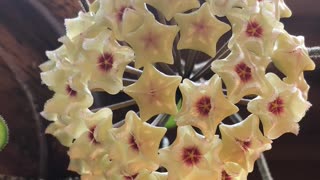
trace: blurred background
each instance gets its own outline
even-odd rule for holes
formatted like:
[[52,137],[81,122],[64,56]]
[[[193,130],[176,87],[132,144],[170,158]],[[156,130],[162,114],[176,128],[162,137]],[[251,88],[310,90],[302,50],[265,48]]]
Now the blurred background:
[[[0,180],[4,175],[30,178],[61,179],[76,175],[67,171],[68,159],[65,148],[51,136],[42,134],[48,123],[39,116],[45,101],[51,97],[52,93],[40,81],[38,65],[46,60],[45,51],[56,49],[60,44],[56,41],[64,32],[63,19],[75,17],[80,9],[78,0],[0,0],[0,113],[7,121],[10,131],[10,143],[0,154]],[[313,105],[300,124],[301,128],[299,136],[287,134],[274,141],[272,150],[265,153],[272,175],[277,180],[285,180],[318,179],[320,168],[320,95],[319,66],[315,71],[306,73],[306,78],[311,87],[309,99]],[[308,0],[299,1],[287,0],[286,4],[294,11],[291,19],[282,19],[288,32],[294,35],[301,35],[305,36],[306,45],[310,47],[320,45],[320,1]],[[249,180],[261,180],[257,166],[254,172],[249,176]]]

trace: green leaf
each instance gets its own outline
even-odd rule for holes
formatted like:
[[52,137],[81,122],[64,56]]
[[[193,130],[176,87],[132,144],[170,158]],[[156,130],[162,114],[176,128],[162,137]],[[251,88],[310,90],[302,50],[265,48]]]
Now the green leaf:
[[[174,116],[170,116],[166,124],[165,125],[166,128],[168,129],[176,127],[176,123],[174,119]],[[178,110],[180,110],[182,105],[182,100],[180,99],[177,105]]]
[[6,145],[7,145],[9,138],[8,127],[3,117],[1,115],[0,118],[0,150],[1,152]]

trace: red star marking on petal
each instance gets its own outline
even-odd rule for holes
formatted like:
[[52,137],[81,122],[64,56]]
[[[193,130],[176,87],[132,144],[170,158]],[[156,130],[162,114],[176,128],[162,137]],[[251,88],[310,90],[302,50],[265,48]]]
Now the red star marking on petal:
[[157,35],[151,32],[147,33],[145,35],[142,39],[143,43],[144,43],[144,47],[147,49],[151,48],[155,48],[159,45],[156,44],[158,44],[158,40]]
[[139,151],[139,147],[134,136],[132,135],[130,135],[129,140],[129,144],[130,148],[131,148],[135,151]]
[[204,96],[200,98],[196,103],[196,105],[195,105],[198,112],[201,116],[205,116],[206,117],[208,116],[212,106],[211,105],[211,98],[208,96]]
[[99,142],[95,139],[94,134],[94,132],[96,128],[96,126],[94,126],[90,128],[88,136],[89,140],[90,138],[90,142],[92,142],[94,144],[99,144]]
[[281,114],[284,110],[284,104],[283,100],[279,97],[277,98],[273,101],[268,104],[268,108],[269,112],[270,112],[277,116]]
[[245,141],[237,139],[236,140],[244,151],[248,151],[248,149],[249,149],[251,145],[251,141],[249,140],[245,140]]
[[67,93],[70,97],[74,97],[77,96],[77,91],[73,90],[70,86],[71,85],[67,85],[66,87],[66,91]]
[[129,9],[135,9],[131,6],[122,6],[117,10],[116,14],[116,18],[118,23],[122,22],[123,18],[123,16],[126,10]]
[[251,80],[252,79],[252,75],[250,67],[248,67],[245,63],[241,62],[243,63],[240,63],[235,66],[235,70],[239,77],[240,77],[241,81],[245,83]]
[[232,177],[228,174],[227,173],[224,169],[221,174],[221,180],[232,180]]
[[183,150],[182,155],[182,159],[184,163],[188,166],[193,166],[199,163],[202,158],[202,155],[200,151],[197,147],[193,146],[189,147],[185,147]]
[[259,23],[255,21],[252,21],[248,22],[247,26],[246,33],[249,37],[261,38],[263,35],[263,30]]
[[124,176],[124,180],[134,180],[138,175],[139,174],[135,174],[131,176]]
[[101,71],[106,72],[110,71],[112,69],[114,61],[113,55],[109,53],[105,53],[99,57],[97,63],[98,66]]

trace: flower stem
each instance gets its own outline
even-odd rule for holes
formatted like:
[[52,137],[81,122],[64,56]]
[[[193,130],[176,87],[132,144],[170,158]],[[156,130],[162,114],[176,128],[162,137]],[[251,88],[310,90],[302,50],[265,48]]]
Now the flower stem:
[[136,82],[138,80],[127,78],[123,78],[123,82],[124,86],[127,86],[132,84]]
[[257,160],[257,164],[263,180],[273,180],[273,179],[270,172],[266,159],[263,153],[259,156],[261,157]]
[[154,120],[151,124],[151,125],[155,126],[159,126],[162,127],[166,124],[168,117],[168,115],[166,114],[159,114]]
[[100,108],[92,109],[93,112],[96,112],[103,108],[110,108],[111,110],[115,110],[128,107],[136,104],[136,101],[132,99],[130,100],[129,100],[121,102],[107,106]]
[[79,3],[81,7],[84,12],[88,12],[89,10],[89,2],[86,0],[79,0]]
[[189,78],[189,77],[191,74],[193,70],[195,62],[195,60],[197,56],[197,51],[193,50],[189,50],[188,56],[186,60],[185,71],[184,76],[185,78]]
[[176,74],[171,68],[168,64],[164,63],[157,63],[157,65],[161,71],[168,75],[175,75]]
[[[266,160],[264,155],[263,154],[262,152],[259,159],[257,159],[257,163],[262,179],[263,180],[273,180],[272,176],[270,171]],[[236,114],[230,116],[230,119],[235,123],[237,123],[243,121],[242,117],[237,113],[234,113]]]
[[[218,50],[217,55],[219,54],[221,55],[217,56],[211,58],[207,60],[206,59],[207,63],[201,68],[199,69],[191,79],[191,80],[196,81],[200,79],[204,74],[206,74],[209,69],[210,69],[211,65],[211,64],[214,60],[219,59],[223,56],[228,52],[229,52],[229,49],[227,47],[228,43],[228,41]],[[228,49],[224,50],[226,48]],[[222,52],[221,54],[219,53]]]
[[181,66],[182,68],[181,63],[181,59],[182,61],[180,52],[177,48],[177,45],[180,38],[180,36],[178,33],[174,41],[173,53],[174,59],[174,66],[176,67],[177,71],[180,76],[184,76],[183,75],[182,71]]
[[310,58],[316,59],[320,59],[320,46],[316,46],[314,47],[309,47],[308,49],[307,47]]
[[125,72],[127,72],[131,74],[133,74],[139,76],[142,74],[142,71],[138,69],[134,68],[130,66],[126,66]]

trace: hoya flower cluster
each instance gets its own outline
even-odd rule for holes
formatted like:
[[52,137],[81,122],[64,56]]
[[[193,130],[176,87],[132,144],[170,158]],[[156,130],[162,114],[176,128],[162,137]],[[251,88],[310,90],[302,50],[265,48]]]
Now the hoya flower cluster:
[[[288,132],[298,134],[299,128],[298,123],[311,105],[307,100],[309,87],[304,78],[304,72],[316,68],[309,56],[302,36],[293,36],[286,32],[280,18],[291,16],[291,12],[282,0],[209,0],[205,1],[191,0],[97,0],[91,4],[88,12],[80,12],[78,17],[65,20],[66,36],[59,39],[63,46],[47,53],[49,60],[40,66],[42,81],[56,94],[45,104],[42,115],[51,122],[46,131],[59,139],[61,143],[69,148],[68,154],[70,158],[69,169],[80,174],[82,179],[141,180],[192,180],[196,179],[213,180],[244,180],[253,171],[254,163],[264,151],[271,149],[271,141]],[[139,114],[129,110],[122,125],[112,123],[113,111],[107,107],[92,111],[94,100],[92,93],[97,91],[112,95],[123,92],[130,96],[139,108]],[[176,139],[167,147],[160,147],[160,143],[166,132],[166,128],[162,127],[158,120],[170,116],[174,117],[178,127]],[[247,109],[251,114],[244,121],[230,125],[222,123],[227,117],[239,112],[238,106],[244,101],[248,102]],[[228,37],[227,32],[231,32],[231,37],[224,46],[217,50],[217,44],[222,36]],[[283,74],[276,75],[267,69],[274,66]],[[214,74],[210,79],[202,77],[208,71]],[[263,126],[263,132],[258,128],[261,121]],[[208,57],[208,61],[204,61],[202,57]],[[177,107],[178,102],[182,102],[181,107]]]

